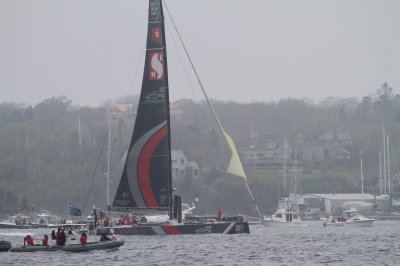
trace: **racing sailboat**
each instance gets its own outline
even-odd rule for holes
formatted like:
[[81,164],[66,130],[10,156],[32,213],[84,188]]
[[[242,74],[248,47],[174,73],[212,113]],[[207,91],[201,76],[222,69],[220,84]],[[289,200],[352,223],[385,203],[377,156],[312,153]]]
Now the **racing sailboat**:
[[163,9],[161,0],[149,0],[148,25],[146,52],[142,85],[136,120],[122,176],[113,202],[109,210],[121,212],[142,212],[146,213],[154,211],[169,213],[169,220],[163,223],[150,223],[145,221],[126,226],[117,226],[111,229],[112,233],[126,235],[155,235],[217,233],[230,234],[249,233],[249,224],[240,216],[227,220],[209,222],[205,220],[187,221],[181,221],[181,200],[179,196],[173,194],[171,171],[171,150],[170,111],[166,41],[165,37]]

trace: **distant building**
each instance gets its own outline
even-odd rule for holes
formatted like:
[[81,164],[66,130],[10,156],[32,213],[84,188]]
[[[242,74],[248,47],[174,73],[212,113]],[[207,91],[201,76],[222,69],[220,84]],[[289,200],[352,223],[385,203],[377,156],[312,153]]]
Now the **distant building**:
[[337,210],[342,208],[344,204],[352,202],[356,203],[358,202],[371,203],[371,205],[375,205],[375,209],[379,211],[387,211],[389,208],[389,197],[386,195],[375,196],[372,194],[350,193],[338,193],[336,194],[309,194],[299,197],[300,201],[304,202],[310,209],[318,209],[322,212],[331,213]]
[[332,159],[335,160],[350,160],[350,151],[353,147],[353,141],[352,136],[348,133],[337,130],[335,133],[328,132],[323,134],[316,139],[314,138],[306,138],[301,134],[296,135],[296,146],[298,149],[301,160],[306,161],[319,161]]
[[115,104],[111,106],[106,110],[106,120],[107,122],[112,124],[117,125],[123,122],[129,127],[133,126],[137,109],[136,110],[137,106],[132,104]]
[[247,143],[247,144],[239,146],[239,154],[243,167],[248,169],[264,171],[282,171],[285,167],[288,172],[294,169],[295,165],[293,164],[297,163],[297,170],[301,172],[303,163],[296,161],[294,150],[286,138],[280,139],[273,138],[271,134],[269,134],[262,140],[259,139],[257,134],[253,130]]
[[199,167],[197,163],[197,162],[188,160],[182,150],[173,150],[171,151],[172,161],[171,159],[172,165],[172,177],[175,179],[182,179],[186,177],[198,178],[199,176]]
[[177,121],[181,121],[183,118],[183,111],[179,106],[174,103],[170,103],[170,113],[171,119],[173,119]]

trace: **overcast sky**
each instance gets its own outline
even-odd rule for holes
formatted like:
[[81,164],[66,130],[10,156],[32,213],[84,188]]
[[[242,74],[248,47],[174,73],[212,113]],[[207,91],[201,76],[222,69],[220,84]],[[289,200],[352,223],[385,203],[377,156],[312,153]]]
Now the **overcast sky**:
[[[280,100],[289,97],[301,98],[306,97],[319,101],[329,96],[348,97],[361,97],[372,93],[386,80],[398,93],[400,89],[400,1],[394,0],[359,1],[343,0],[339,1],[299,0],[167,0],[166,3],[172,14],[210,97],[221,100],[232,100],[240,102]],[[0,102],[19,102],[35,104],[49,97],[65,95],[76,104],[95,106],[107,100],[130,94],[134,95],[140,92],[147,25],[148,0],[0,0]],[[170,80],[170,92],[172,100],[183,98],[203,99],[192,75],[184,72],[190,70],[181,50],[177,37],[169,32],[168,28],[172,31],[171,24],[167,18],[167,42]]]

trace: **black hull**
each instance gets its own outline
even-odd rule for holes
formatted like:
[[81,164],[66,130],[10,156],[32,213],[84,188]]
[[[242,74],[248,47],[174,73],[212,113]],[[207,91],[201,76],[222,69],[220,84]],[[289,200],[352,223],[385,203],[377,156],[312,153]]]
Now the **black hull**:
[[101,235],[105,233],[107,234],[130,235],[171,235],[194,234],[209,234],[213,233],[220,234],[239,234],[250,233],[249,226],[247,222],[224,222],[220,223],[207,223],[185,224],[172,225],[168,224],[142,224],[130,226],[116,227],[111,228],[107,227],[101,227],[97,228],[96,234]]
[[26,246],[12,247],[9,252],[25,252],[48,251],[55,251],[78,252],[85,252],[95,250],[113,249],[122,246],[124,243],[124,241],[112,240],[113,241],[97,242],[89,243],[85,245],[79,244],[70,245],[66,246],[43,246],[39,245],[35,246]]

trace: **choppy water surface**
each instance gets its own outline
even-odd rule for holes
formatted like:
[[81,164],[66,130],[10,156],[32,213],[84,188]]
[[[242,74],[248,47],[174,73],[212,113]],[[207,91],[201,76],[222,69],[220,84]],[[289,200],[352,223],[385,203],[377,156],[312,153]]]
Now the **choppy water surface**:
[[[323,227],[321,222],[310,222],[308,227],[302,228],[268,228],[261,225],[250,225],[251,235],[194,235],[172,236],[125,236],[126,244],[116,251],[94,251],[86,253],[45,252],[25,253],[0,253],[0,265],[126,265],[400,265],[400,221],[375,221],[373,227],[340,227]],[[25,231],[0,230],[0,239],[12,241],[13,245],[22,244]],[[46,231],[39,229],[28,231],[35,234],[35,239],[39,240]]]

